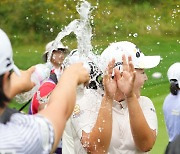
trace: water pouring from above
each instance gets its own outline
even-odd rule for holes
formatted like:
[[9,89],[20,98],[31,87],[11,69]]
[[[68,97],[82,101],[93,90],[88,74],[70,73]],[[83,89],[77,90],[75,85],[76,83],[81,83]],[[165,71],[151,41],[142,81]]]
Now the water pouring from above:
[[[63,38],[73,32],[76,36],[78,45],[77,48],[80,53],[80,56],[84,55],[87,56],[90,54],[92,54],[92,48],[91,41],[92,33],[92,29],[90,25],[90,21],[91,9],[92,9],[91,5],[87,1],[83,1],[81,4],[76,6],[76,9],[80,16],[80,19],[76,19],[74,20],[59,33],[55,39],[54,43],[53,44],[52,48],[56,47]],[[48,57],[48,61],[50,61],[50,58],[52,53],[51,51]]]

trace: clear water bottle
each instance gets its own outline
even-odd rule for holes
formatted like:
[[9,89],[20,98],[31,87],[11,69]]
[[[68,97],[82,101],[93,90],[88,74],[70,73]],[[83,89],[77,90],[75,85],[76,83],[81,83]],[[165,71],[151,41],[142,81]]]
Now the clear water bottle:
[[38,90],[43,81],[49,78],[52,67],[52,65],[49,61],[48,63],[42,64],[38,64],[34,67],[36,67],[34,72],[32,73],[31,77],[31,81],[35,83],[35,85],[30,91],[19,94],[15,96],[15,100],[19,103],[21,104],[26,102],[29,101]]

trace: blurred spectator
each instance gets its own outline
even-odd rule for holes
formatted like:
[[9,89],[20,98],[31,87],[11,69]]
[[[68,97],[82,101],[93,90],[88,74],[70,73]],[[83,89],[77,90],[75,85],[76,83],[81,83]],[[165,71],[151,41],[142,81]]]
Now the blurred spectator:
[[[164,101],[163,108],[164,116],[167,129],[169,138],[169,142],[166,149],[166,153],[169,153],[169,148],[171,147],[171,143],[175,140],[178,135],[180,135],[180,62],[179,62],[172,64],[169,68],[167,74],[170,84],[170,94],[166,97]],[[171,149],[172,151],[172,148]]]

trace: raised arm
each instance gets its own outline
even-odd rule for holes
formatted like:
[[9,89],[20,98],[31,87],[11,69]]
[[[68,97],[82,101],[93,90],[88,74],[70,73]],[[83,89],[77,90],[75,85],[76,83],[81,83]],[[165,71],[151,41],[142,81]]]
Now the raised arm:
[[116,78],[117,76],[118,89],[122,91],[124,93],[126,102],[128,106],[130,123],[132,134],[135,144],[139,150],[144,151],[144,152],[147,151],[151,150],[155,142],[156,138],[156,132],[150,128],[147,122],[142,110],[138,101],[138,99],[135,93],[136,93],[136,89],[134,88],[134,84],[136,76],[136,74],[135,70],[133,66],[131,57],[128,58],[128,64],[124,55],[123,57],[123,70],[122,77],[117,69],[116,71],[115,69]]
[[23,71],[21,71],[21,75],[19,76],[17,75],[13,72],[11,76],[10,77],[10,92],[8,93],[8,97],[11,99],[12,98],[16,95],[22,92],[25,92],[33,88],[35,85],[31,80],[31,74],[34,72],[35,68],[33,65],[32,67],[27,70]]
[[71,114],[74,108],[76,97],[76,88],[78,84],[84,83],[88,81],[89,79],[89,75],[87,71],[80,62],[79,64],[74,64],[66,69],[60,79],[57,85],[53,91],[50,98],[49,103],[49,105],[45,109],[40,111],[39,114],[45,117],[52,123],[55,133],[55,140],[53,148],[53,150],[55,149],[61,137],[67,120]]
[[112,104],[114,97],[115,93],[117,89],[116,81],[113,79],[112,78],[112,72],[114,65],[115,61],[113,59],[109,64],[107,69],[107,73],[104,77],[103,81],[105,90],[105,93],[102,100],[98,115],[97,120],[91,132],[90,133],[86,133],[84,130],[82,133],[82,138],[81,142],[86,150],[86,151],[94,154],[97,153],[97,154],[102,153],[107,153],[110,143],[112,132]]

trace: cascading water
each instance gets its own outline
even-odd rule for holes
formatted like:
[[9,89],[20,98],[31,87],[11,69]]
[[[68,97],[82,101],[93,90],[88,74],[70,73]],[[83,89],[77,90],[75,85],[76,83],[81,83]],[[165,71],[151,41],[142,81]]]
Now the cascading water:
[[[77,4],[76,9],[80,16],[80,19],[76,19],[74,20],[59,33],[55,39],[53,46],[56,47],[59,42],[66,36],[73,32],[76,35],[78,46],[77,48],[80,56],[82,57],[86,56],[84,57],[94,58],[93,55],[91,41],[92,33],[92,29],[90,25],[90,21],[91,9],[92,9],[91,5],[87,1],[83,1],[79,7]],[[48,57],[49,62],[50,60],[50,56],[51,58],[52,50]]]
[[[78,45],[77,49],[78,51],[78,58],[74,61],[70,62],[68,58],[65,59],[66,68],[70,64],[78,62],[82,62],[84,63],[84,67],[90,72],[90,67],[87,63],[88,60],[92,61],[97,65],[99,61],[98,56],[93,53],[92,50],[93,49],[91,43],[92,33],[92,29],[90,25],[90,17],[92,8],[90,4],[87,1],[83,0],[81,4],[76,6],[76,9],[80,16],[80,19],[76,19],[74,20],[59,33],[55,39],[54,42],[49,51],[47,62],[46,64],[39,64],[36,66],[37,68],[35,72],[32,76],[32,81],[36,83],[36,86],[30,91],[17,95],[15,98],[17,102],[22,103],[26,102],[31,99],[34,94],[38,89],[43,81],[49,77],[50,71],[52,67],[51,65],[50,67],[50,61],[52,54],[53,49],[56,48],[63,38],[73,32],[76,36]],[[43,79],[42,78],[40,82],[39,80],[39,74],[41,75]],[[82,92],[83,85],[82,85],[80,86],[79,86]]]

